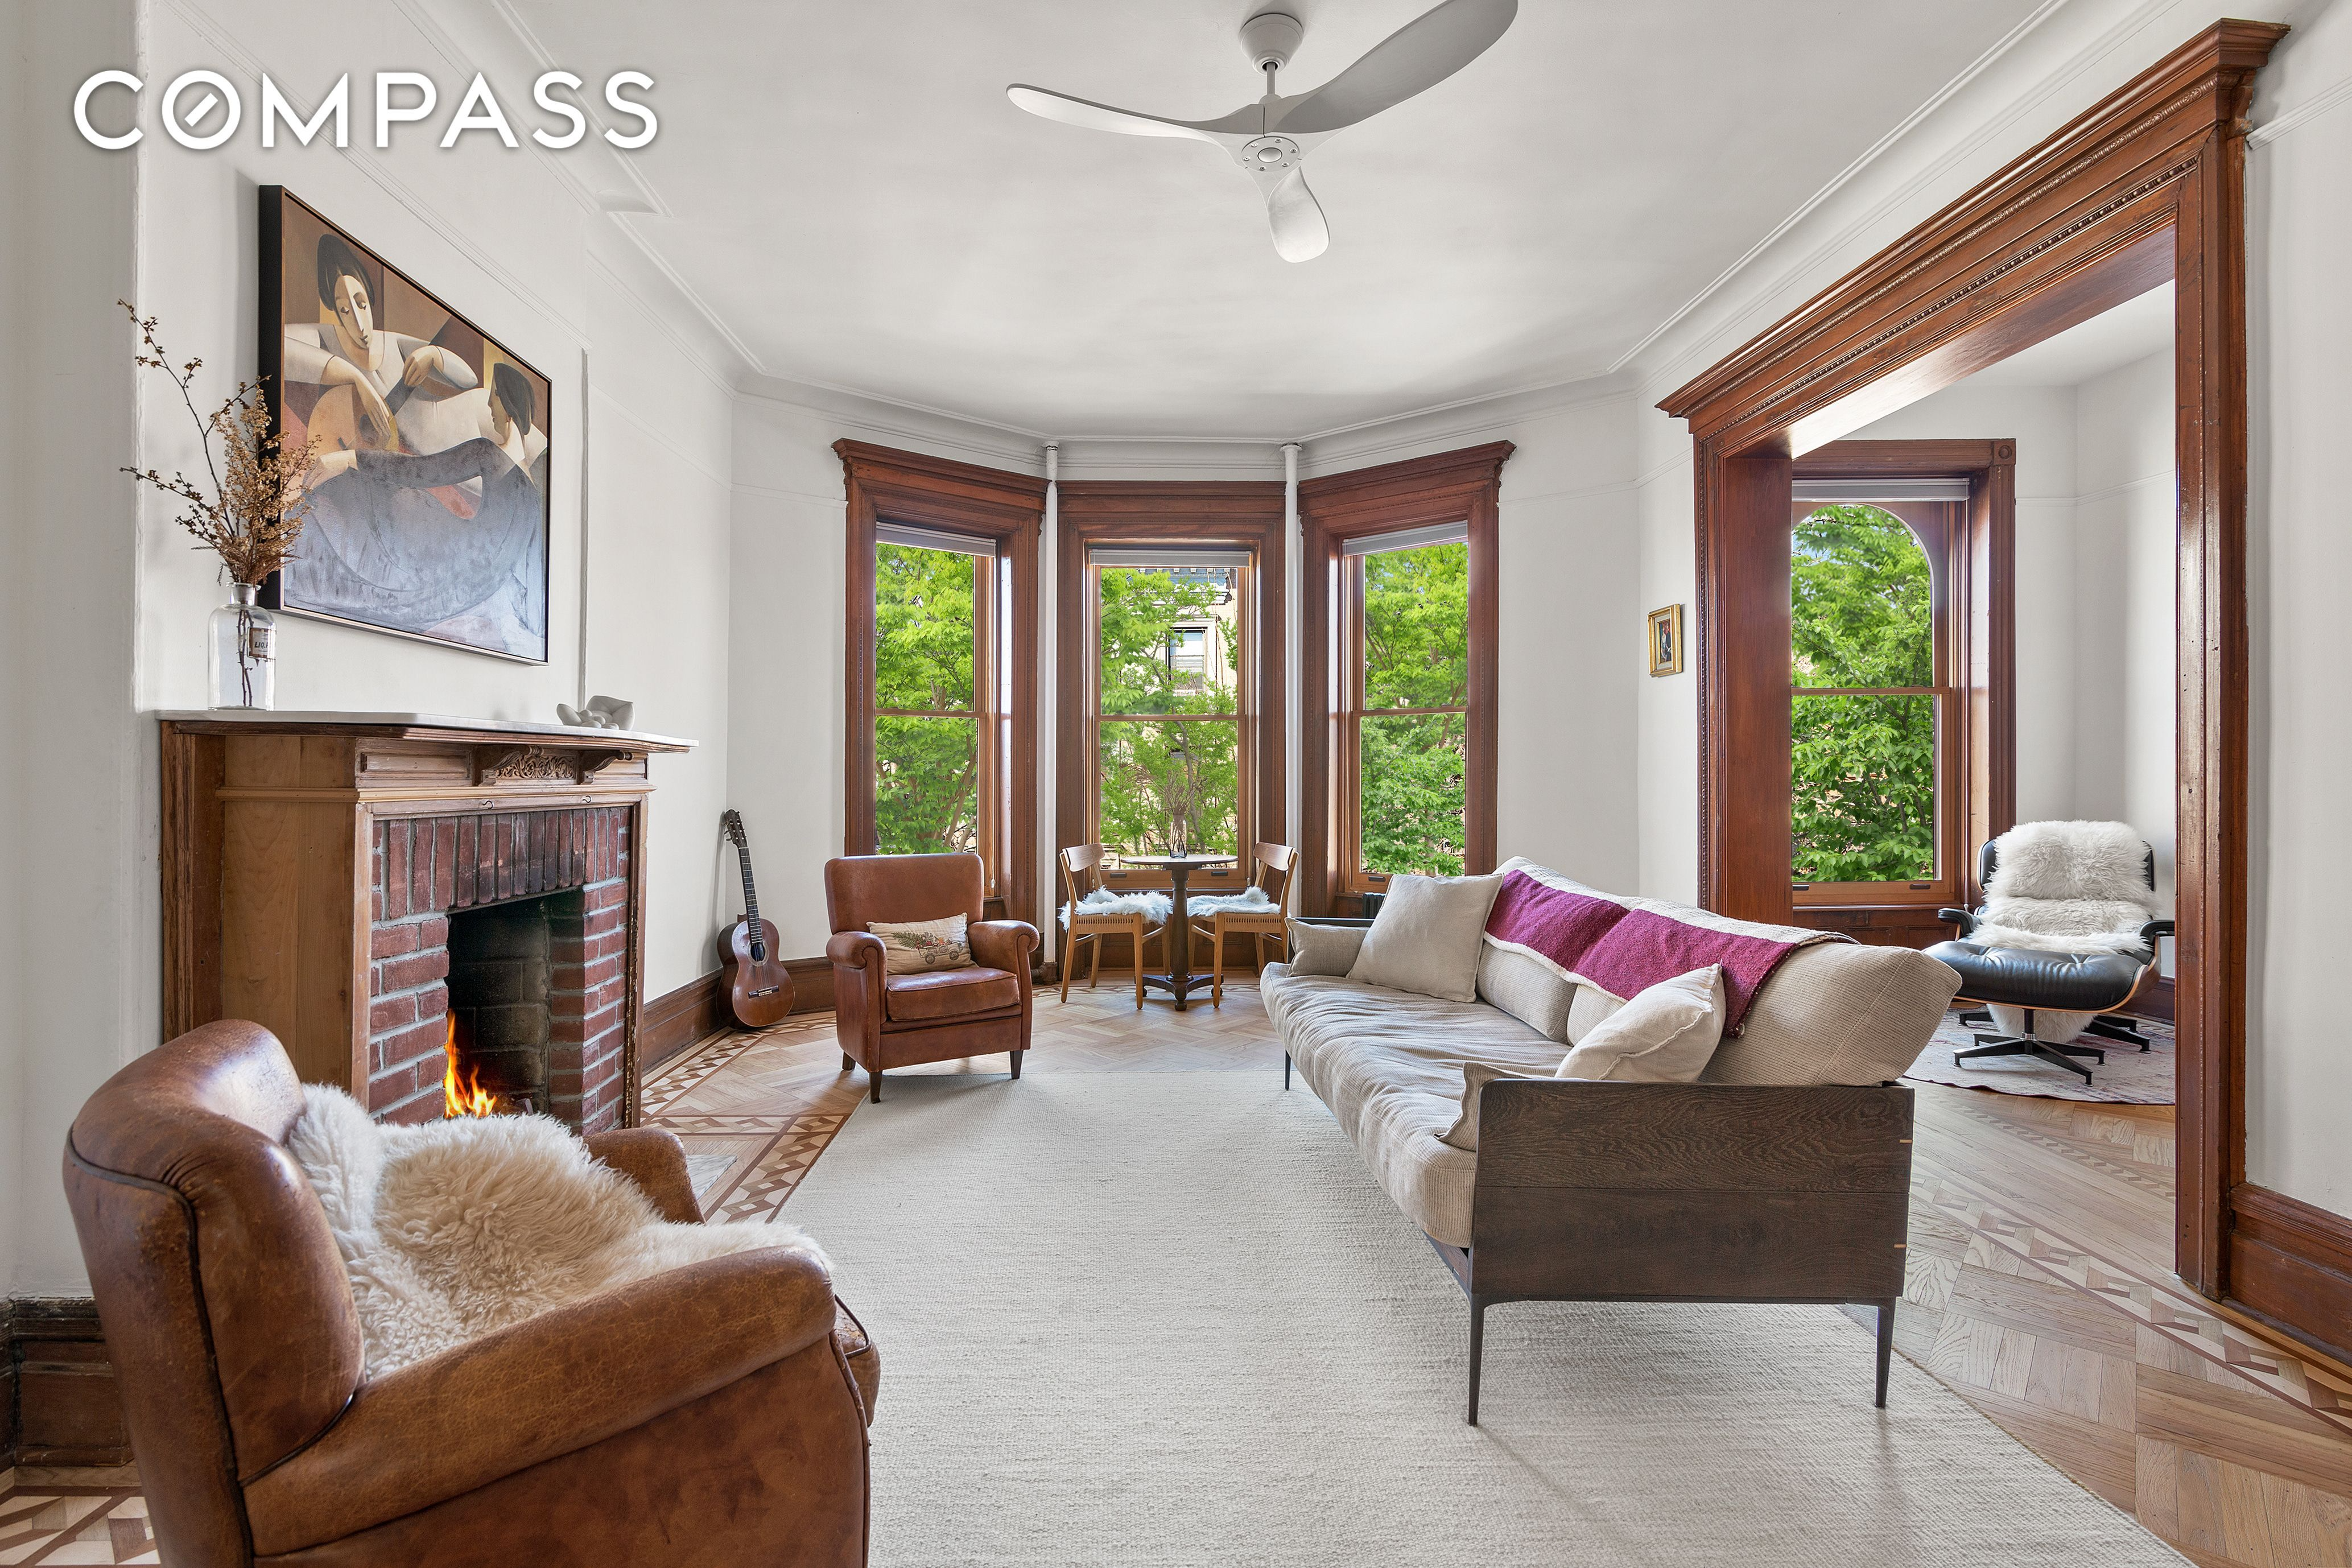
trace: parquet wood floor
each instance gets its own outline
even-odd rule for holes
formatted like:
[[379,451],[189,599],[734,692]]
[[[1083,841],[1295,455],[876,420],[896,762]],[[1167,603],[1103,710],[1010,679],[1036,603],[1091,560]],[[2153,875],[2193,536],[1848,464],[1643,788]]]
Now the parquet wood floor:
[[[1897,1348],[2054,1467],[2127,1511],[2204,1568],[2352,1568],[2352,1372],[2213,1310],[2169,1272],[2174,1138],[2171,1110],[2039,1100],[1919,1085],[1909,1275]],[[829,1016],[806,1016],[763,1034],[716,1036],[663,1068],[646,1085],[647,1121],[674,1129],[700,1159],[706,1209],[730,1218],[772,1219],[865,1096],[864,1073],[843,1074]],[[1097,992],[1040,997],[1029,1072],[1278,1071],[1281,1053],[1252,985],[1228,985],[1225,1006],[1177,1013],[1160,1001],[1139,1012],[1108,976]],[[0,1474],[0,1564],[154,1562],[132,1471]],[[905,1070],[1003,1075],[1003,1057]]]

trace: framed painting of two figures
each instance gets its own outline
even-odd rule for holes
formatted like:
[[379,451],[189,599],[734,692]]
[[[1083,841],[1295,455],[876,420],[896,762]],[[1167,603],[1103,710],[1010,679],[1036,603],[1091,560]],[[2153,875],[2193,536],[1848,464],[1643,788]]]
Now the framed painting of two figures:
[[278,431],[287,444],[312,443],[310,516],[292,560],[263,591],[270,607],[528,661],[548,659],[550,384],[542,374],[360,241],[278,185],[260,187],[261,370]]

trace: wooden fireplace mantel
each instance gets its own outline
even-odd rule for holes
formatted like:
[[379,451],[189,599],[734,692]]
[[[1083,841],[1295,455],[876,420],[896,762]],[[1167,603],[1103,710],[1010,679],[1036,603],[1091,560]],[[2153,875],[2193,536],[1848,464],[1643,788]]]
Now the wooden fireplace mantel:
[[[383,931],[387,914],[429,920],[454,908],[582,888],[621,912],[618,972],[600,980],[618,999],[622,1037],[618,1121],[635,1121],[635,1052],[642,1002],[646,822],[652,755],[690,750],[695,742],[651,733],[412,713],[232,712],[161,711],[164,1037],[227,1016],[261,1023],[283,1041],[303,1079],[342,1087],[380,1111],[392,1105],[386,1043],[407,1007],[412,1033],[425,1026],[411,980],[386,981],[411,933]],[[427,1109],[413,1090],[394,1113],[411,1120]],[[461,828],[465,864],[451,866]]]

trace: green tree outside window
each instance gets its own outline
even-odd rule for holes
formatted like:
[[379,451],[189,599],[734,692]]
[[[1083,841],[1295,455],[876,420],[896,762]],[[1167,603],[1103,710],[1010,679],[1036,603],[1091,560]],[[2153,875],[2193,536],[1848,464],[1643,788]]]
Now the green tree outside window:
[[891,854],[978,850],[981,802],[980,717],[975,710],[975,630],[980,558],[961,552],[884,543],[876,547],[875,809],[877,852]]
[[1799,880],[1832,882],[1931,879],[1936,874],[1937,698],[1879,692],[1822,694],[1808,688],[1917,688],[1937,686],[1930,563],[1910,529],[1892,513],[1870,505],[1830,505],[1816,509],[1795,527],[1792,542],[1792,871]]
[[[1362,869],[1381,874],[1462,875],[1466,849],[1466,729],[1468,667],[1468,547],[1457,542],[1361,556],[1364,711],[1357,720]],[[1383,714],[1396,709],[1443,711]]]
[[[1238,618],[1233,612],[1237,584],[1232,569],[1097,568],[1099,662],[1097,676],[1097,807],[1100,841],[1114,853],[1138,857],[1189,853],[1238,853],[1240,726],[1236,680],[1240,654]],[[1197,644],[1182,634],[1205,627]]]

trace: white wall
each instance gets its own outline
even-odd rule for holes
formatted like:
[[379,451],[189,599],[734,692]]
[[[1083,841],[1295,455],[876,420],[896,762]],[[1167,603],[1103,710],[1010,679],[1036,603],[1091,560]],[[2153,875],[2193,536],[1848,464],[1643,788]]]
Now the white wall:
[[[131,152],[104,154],[82,145],[48,92],[22,100],[36,132],[17,140],[57,216],[9,230],[39,237],[27,338],[58,372],[11,429],[51,460],[34,465],[37,528],[13,527],[25,672],[15,700],[34,705],[17,731],[52,742],[19,752],[17,787],[38,805],[39,831],[19,848],[13,886],[56,889],[12,946],[25,975],[6,1049],[23,1059],[18,1196],[5,1209],[22,1223],[6,1274],[15,1290],[78,1289],[82,1270],[54,1169],[64,1130],[89,1089],[160,1033],[155,710],[205,705],[205,622],[225,592],[160,501],[111,471],[117,463],[197,468],[196,437],[172,386],[151,374],[130,394],[131,336],[112,301],[123,295],[158,317],[174,355],[204,357],[200,405],[257,373],[257,184],[285,184],[544,372],[552,384],[551,662],[535,666],[288,616],[281,625],[278,703],[286,710],[409,710],[544,721],[591,689],[634,700],[639,727],[698,739],[697,752],[654,759],[646,984],[656,995],[707,972],[719,868],[711,847],[726,791],[732,408],[729,365],[703,325],[605,216],[537,152],[507,152],[488,137],[444,153],[425,130],[378,154],[355,116],[354,147],[261,150],[250,128],[214,153],[184,151],[155,129],[154,91],[142,103],[148,136]],[[259,69],[285,84],[327,83],[351,66],[348,32],[278,0],[160,0],[144,7],[135,48],[128,6],[107,26],[103,6],[25,7],[45,35],[80,31],[28,78],[47,89],[135,58],[152,79],[199,63],[225,70],[257,114]],[[457,46],[409,11],[372,11],[370,56],[441,67]]]
[[2339,1213],[2352,1213],[2352,1156],[2343,1134],[2341,1109],[2352,1100],[2352,1053],[2346,1052],[2339,910],[2352,842],[2344,781],[2352,775],[2352,735],[2341,672],[2345,585],[2352,581],[2352,531],[2345,527],[2341,458],[2346,412],[2352,407],[2352,300],[2342,259],[2352,240],[2352,211],[2344,200],[2344,171],[2352,165],[2352,5],[2307,9],[2264,76],[2249,164],[2249,325],[2252,426],[2251,492],[2253,798],[2247,1172],[2251,1180]]
[[[5,616],[0,633],[9,744],[0,773],[0,1293],[54,1293],[78,1289],[82,1268],[63,1206],[58,1173],[67,1125],[85,1093],[128,1054],[150,1007],[156,950],[133,919],[141,889],[151,889],[155,865],[141,796],[146,775],[131,707],[135,578],[128,482],[113,470],[135,450],[129,345],[112,300],[131,289],[132,167],[83,144],[51,97],[12,90],[0,104],[7,220],[0,228],[0,340],[10,344],[0,412]],[[18,83],[73,81],[131,57],[135,40],[129,0],[88,0],[88,4],[12,7],[0,32]]]

